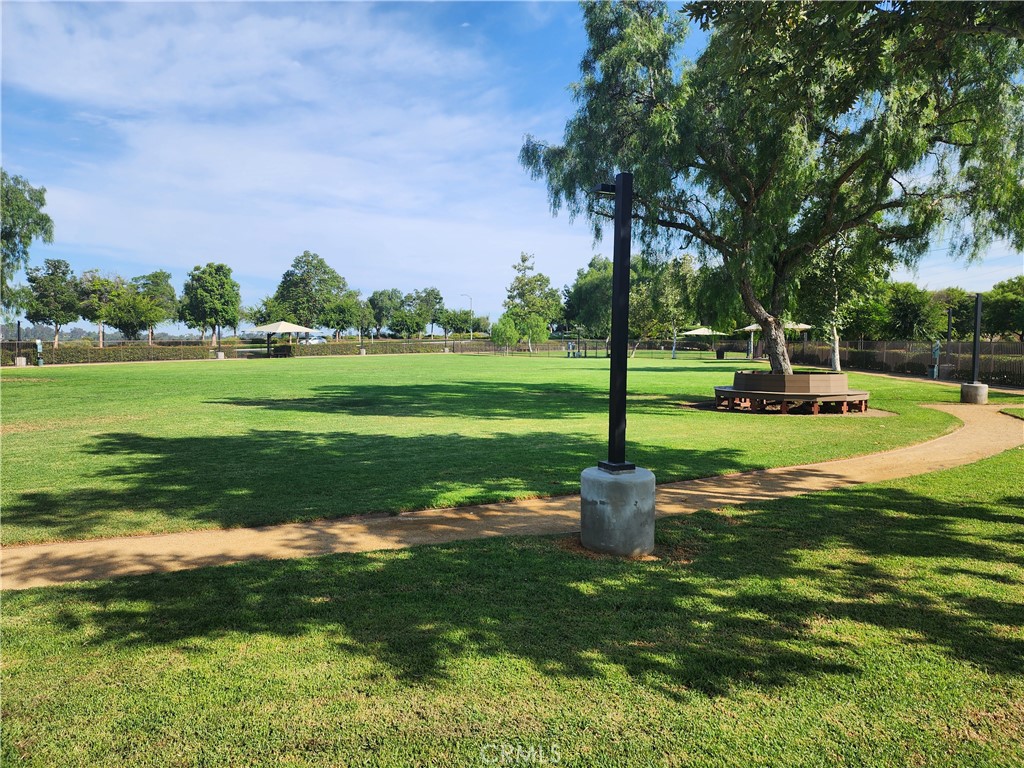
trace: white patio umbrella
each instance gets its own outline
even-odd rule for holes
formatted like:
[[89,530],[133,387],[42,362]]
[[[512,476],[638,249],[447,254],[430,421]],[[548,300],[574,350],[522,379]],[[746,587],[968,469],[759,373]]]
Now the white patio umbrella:
[[283,321],[277,322],[255,327],[253,330],[257,332],[266,333],[267,337],[267,356],[270,357],[271,351],[270,346],[271,336],[280,333],[314,333],[314,329]]
[[705,336],[712,336],[712,348],[714,348],[714,336],[721,335],[727,335],[720,332],[714,331],[706,327],[700,327],[683,333],[682,335]]

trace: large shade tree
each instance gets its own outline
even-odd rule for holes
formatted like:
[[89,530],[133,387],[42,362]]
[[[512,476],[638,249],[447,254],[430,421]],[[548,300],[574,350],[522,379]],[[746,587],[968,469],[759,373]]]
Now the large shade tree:
[[43,268],[29,267],[26,271],[29,288],[29,295],[26,308],[26,317],[30,322],[52,326],[54,330],[53,348],[58,349],[61,328],[65,325],[79,319],[78,283],[67,261],[58,259],[45,259]]
[[[928,250],[930,235],[944,224],[954,233],[952,252],[967,257],[978,254],[995,237],[1012,237],[1018,247],[1024,239],[1024,124],[1020,12],[989,3],[965,3],[938,32],[927,23],[946,3],[694,3],[675,13],[655,2],[595,3],[582,6],[589,43],[581,65],[582,78],[573,88],[580,109],[567,125],[562,145],[527,137],[519,157],[534,177],[546,180],[552,209],[589,217],[597,233],[612,216],[611,203],[593,198],[592,188],[624,169],[635,173],[634,229],[645,244],[668,250],[692,244],[706,261],[718,267],[761,327],[773,371],[791,372],[783,334],[783,316],[791,307],[796,287],[817,253],[850,232],[879,259],[912,263]],[[712,29],[707,47],[693,65],[683,62],[680,52],[689,17]]]
[[226,326],[237,327],[241,312],[240,287],[232,277],[231,268],[221,263],[209,263],[204,266],[197,266],[190,271],[184,286],[180,304],[179,317],[189,328],[208,329],[214,330],[213,339],[217,338],[217,329]]
[[113,294],[124,282],[122,278],[115,274],[104,275],[98,270],[88,270],[79,277],[78,288],[80,304],[79,311],[81,317],[97,325],[98,346],[103,349],[105,342],[105,336],[104,329],[110,313],[110,307]]
[[50,217],[41,211],[45,206],[45,187],[34,187],[22,176],[11,176],[4,170],[0,169],[0,267],[0,306],[5,314],[21,307],[28,295],[14,288],[11,281],[15,272],[28,266],[30,245],[37,239],[47,244],[53,240],[53,223]]
[[274,320],[288,320],[307,327],[334,327],[335,316],[333,311],[347,289],[347,281],[320,256],[307,250],[293,260],[291,267],[284,273],[274,295],[278,307],[285,309],[285,316]]
[[177,316],[178,302],[175,290],[171,283],[171,273],[159,270],[148,274],[132,278],[131,283],[135,288],[140,296],[148,299],[143,313],[148,334],[148,343],[152,345],[155,326],[163,322],[175,320]]

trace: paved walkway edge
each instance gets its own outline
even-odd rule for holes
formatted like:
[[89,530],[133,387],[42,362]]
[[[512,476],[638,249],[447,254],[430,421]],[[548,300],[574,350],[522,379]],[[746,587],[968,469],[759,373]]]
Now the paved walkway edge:
[[[570,533],[579,530],[579,495],[516,502],[414,512],[397,515],[373,515],[253,528],[229,529],[9,547],[3,550],[0,565],[0,589],[12,590],[147,573],[175,571],[259,559],[297,558],[332,553],[373,551],[494,536]],[[881,453],[814,464],[765,470],[659,485],[655,504],[659,516],[682,514],[915,475],[968,464],[1024,444],[1024,422],[999,412],[1000,406],[943,404],[929,406],[956,416],[963,423],[959,429],[926,442]]]

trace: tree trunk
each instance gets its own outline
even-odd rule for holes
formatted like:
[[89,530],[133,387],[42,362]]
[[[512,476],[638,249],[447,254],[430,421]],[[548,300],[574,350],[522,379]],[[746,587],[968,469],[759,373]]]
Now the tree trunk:
[[148,329],[148,346],[153,346],[153,330],[154,330],[152,326],[151,325]]
[[789,375],[793,373],[786,346],[783,325],[777,314],[771,314],[754,295],[753,287],[747,278],[740,281],[740,289],[741,297],[746,308],[762,328],[764,349],[770,363],[772,373]]
[[764,337],[765,351],[770,363],[772,373],[789,375],[793,373],[786,346],[784,331],[781,321],[775,316],[767,316],[765,320],[761,322]]
[[53,349],[59,349],[59,340],[60,326],[55,325],[55,330],[53,344]]
[[839,345],[839,340],[838,327],[833,323],[831,326],[831,367],[834,372],[841,372],[841,367]]
[[103,322],[98,322],[98,340],[99,348],[104,348],[104,326]]

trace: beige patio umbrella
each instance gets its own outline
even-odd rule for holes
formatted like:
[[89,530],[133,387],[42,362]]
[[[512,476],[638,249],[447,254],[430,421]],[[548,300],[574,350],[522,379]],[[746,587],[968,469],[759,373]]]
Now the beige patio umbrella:
[[277,322],[255,327],[254,331],[267,334],[267,355],[269,359],[271,353],[270,346],[271,336],[280,333],[314,333],[314,329],[283,321]]
[[712,336],[712,349],[714,349],[714,336],[721,335],[727,335],[720,332],[714,331],[706,327],[699,327],[682,333],[682,335],[705,336]]

